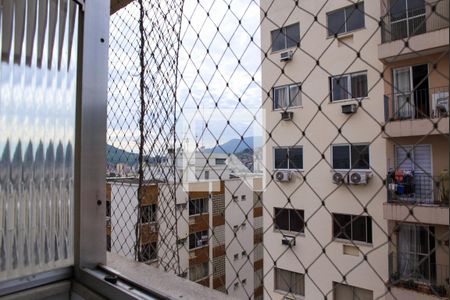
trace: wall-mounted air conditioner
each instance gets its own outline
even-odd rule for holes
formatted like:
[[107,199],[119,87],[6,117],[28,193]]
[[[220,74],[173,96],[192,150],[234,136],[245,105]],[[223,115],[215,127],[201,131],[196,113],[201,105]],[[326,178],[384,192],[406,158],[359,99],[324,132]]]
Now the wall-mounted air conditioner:
[[367,184],[369,176],[368,176],[367,172],[357,171],[351,171],[349,175],[349,182],[350,184],[359,185]]
[[283,235],[282,241],[282,245],[286,245],[287,246],[292,247],[296,245],[296,241],[295,236]]
[[280,61],[283,62],[287,62],[292,60],[293,56],[293,51],[285,51],[287,52],[282,52],[280,55]]
[[344,172],[335,171],[332,176],[332,180],[334,184],[343,184],[348,182],[348,176],[347,172],[343,171]]
[[280,170],[275,173],[275,179],[279,182],[289,182],[291,179],[291,172],[289,171],[284,170]]
[[342,113],[347,114],[352,114],[356,112],[358,107],[357,106],[356,104],[345,104],[347,105],[342,105],[341,108],[342,109]]
[[436,93],[432,94],[432,117],[436,118],[447,117],[449,116],[449,96],[448,92],[439,92],[441,93]]
[[293,112],[289,111],[285,111],[281,112],[281,120],[286,121],[291,121],[293,118]]

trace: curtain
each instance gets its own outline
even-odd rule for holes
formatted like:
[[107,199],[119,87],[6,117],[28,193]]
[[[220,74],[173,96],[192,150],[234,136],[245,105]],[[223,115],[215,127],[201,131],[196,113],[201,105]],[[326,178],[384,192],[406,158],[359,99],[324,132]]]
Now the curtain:
[[394,70],[394,107],[395,113],[398,118],[411,118],[413,115],[413,108],[411,104],[412,103],[411,94],[410,69],[411,68],[405,68],[403,69]]

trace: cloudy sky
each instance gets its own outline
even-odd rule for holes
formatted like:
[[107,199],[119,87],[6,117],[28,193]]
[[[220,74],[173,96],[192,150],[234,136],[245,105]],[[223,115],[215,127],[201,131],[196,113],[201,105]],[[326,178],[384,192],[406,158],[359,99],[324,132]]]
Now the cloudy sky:
[[[209,1],[186,0],[183,9],[178,67],[177,110],[178,121],[176,125],[178,140],[189,140],[189,144],[193,145],[197,142],[207,147],[213,146],[217,141],[224,143],[231,139],[246,136],[262,135],[259,126],[254,120],[255,115],[260,123],[261,92],[259,88],[260,81],[260,34],[259,29],[260,13],[258,1],[246,0],[223,0]],[[139,117],[139,32],[138,27],[139,9],[135,2],[111,17],[110,54],[110,71],[108,123],[108,142],[118,147],[130,150],[137,149],[136,143],[139,139],[138,123]],[[169,126],[170,122],[164,123],[165,109],[174,102],[161,106],[161,99],[170,102],[169,97],[171,91],[168,85],[174,86],[175,68],[168,57],[174,57],[177,44],[175,33],[169,29],[177,22],[175,12],[177,8],[155,0],[151,0],[146,7],[146,56],[147,68],[151,74],[146,75],[146,83],[149,90],[146,96],[150,104],[148,123],[156,123],[161,126]],[[150,139],[158,139],[158,133],[149,129],[147,133]],[[151,25],[157,25],[158,31]],[[209,123],[206,129],[205,120]],[[170,82],[165,85],[161,82]]]

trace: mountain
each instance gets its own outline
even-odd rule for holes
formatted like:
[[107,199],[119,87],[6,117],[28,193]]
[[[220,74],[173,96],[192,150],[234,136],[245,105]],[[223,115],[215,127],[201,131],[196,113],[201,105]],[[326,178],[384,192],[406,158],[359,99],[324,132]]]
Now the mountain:
[[128,152],[126,151],[107,144],[106,147],[107,164],[115,165],[119,163],[125,163],[131,166],[137,163],[139,155],[136,153]]
[[249,137],[245,137],[241,140],[242,139],[233,139],[221,145],[210,148],[204,150],[204,152],[223,153],[229,153],[227,154],[235,153],[239,153],[247,149],[254,149],[262,146],[262,137],[258,136],[255,137],[251,136]]

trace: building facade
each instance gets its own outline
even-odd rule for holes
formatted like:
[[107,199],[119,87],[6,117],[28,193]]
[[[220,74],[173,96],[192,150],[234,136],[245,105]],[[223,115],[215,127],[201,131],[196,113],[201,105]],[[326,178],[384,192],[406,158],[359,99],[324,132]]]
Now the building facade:
[[264,239],[264,285],[266,298],[277,299],[303,297],[307,299],[406,299],[435,299],[448,292],[448,193],[442,188],[448,185],[448,1],[362,1],[352,4],[347,1],[274,1],[262,0],[261,5],[262,79],[262,95],[268,143],[264,147],[265,182]]

